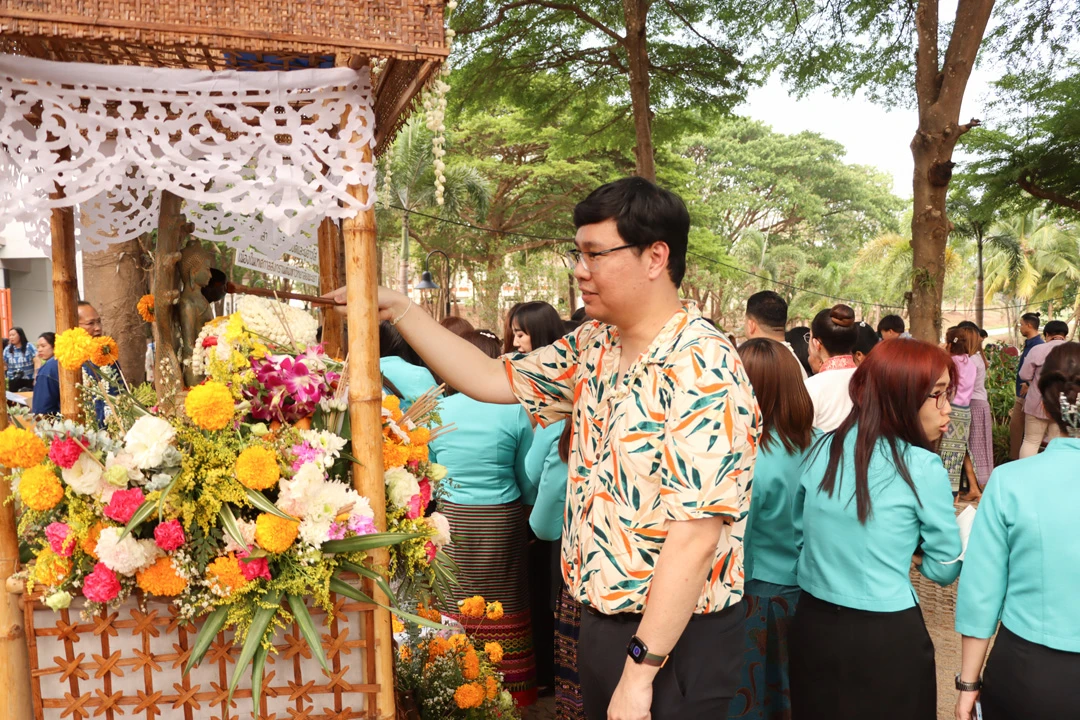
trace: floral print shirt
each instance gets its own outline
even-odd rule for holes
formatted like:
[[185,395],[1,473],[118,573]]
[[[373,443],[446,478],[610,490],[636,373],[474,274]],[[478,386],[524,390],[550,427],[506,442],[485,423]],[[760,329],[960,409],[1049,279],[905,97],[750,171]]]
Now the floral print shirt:
[[644,612],[656,562],[672,522],[719,516],[727,520],[695,613],[717,612],[740,601],[743,588],[743,539],[761,423],[757,402],[734,347],[691,305],[675,313],[645,352],[631,364],[623,378],[618,378],[621,346],[617,328],[594,321],[552,344],[525,355],[508,356],[505,367],[515,395],[542,426],[572,415],[573,431],[562,539],[562,572],[573,597],[604,614]]

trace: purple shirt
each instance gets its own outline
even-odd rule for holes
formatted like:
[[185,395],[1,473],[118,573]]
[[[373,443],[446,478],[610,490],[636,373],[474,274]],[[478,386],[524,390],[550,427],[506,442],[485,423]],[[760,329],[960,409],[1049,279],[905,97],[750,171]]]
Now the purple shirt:
[[976,380],[977,370],[970,357],[966,355],[953,355],[952,359],[957,373],[956,393],[951,404],[961,407],[968,407],[970,404]]
[[986,387],[986,367],[984,359],[980,353],[976,353],[970,356],[972,363],[975,367],[976,371],[976,376],[974,389],[971,398],[972,401],[979,400],[988,401],[988,395]]
[[1054,339],[1031,348],[1019,372],[1019,378],[1030,385],[1025,397],[1024,408],[1025,413],[1044,420],[1050,419],[1043,406],[1041,395],[1038,386],[1042,368],[1049,353],[1056,347],[1065,343],[1063,339]]

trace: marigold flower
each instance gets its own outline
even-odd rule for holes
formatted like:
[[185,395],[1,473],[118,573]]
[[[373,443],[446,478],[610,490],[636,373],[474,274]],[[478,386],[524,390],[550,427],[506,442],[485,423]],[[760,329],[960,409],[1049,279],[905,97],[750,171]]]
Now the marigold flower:
[[441,622],[442,618],[441,612],[436,609],[423,606],[418,606],[416,614],[421,617],[434,622]]
[[101,336],[94,339],[94,348],[91,357],[91,361],[96,365],[100,367],[110,365],[116,362],[119,358],[118,347],[115,340],[109,336]]
[[405,626],[400,619],[396,616],[392,616],[392,632],[396,634],[399,633],[404,632]]
[[154,322],[154,294],[146,294],[141,297],[137,304],[137,311],[141,318],[146,322],[150,323]]
[[484,647],[484,651],[487,655],[490,661],[494,664],[498,664],[502,662],[504,652],[502,646],[497,642],[487,642]]
[[415,445],[427,445],[430,441],[430,431],[425,427],[420,426],[408,433],[411,441]]
[[43,440],[34,433],[14,425],[10,425],[0,433],[0,464],[8,468],[30,468],[44,461],[48,453],[48,449]]
[[460,614],[465,617],[476,618],[480,618],[484,616],[487,605],[482,596],[473,596],[459,603]]
[[90,360],[94,353],[96,348],[95,340],[86,330],[80,327],[75,327],[64,331],[55,337],[54,354],[60,366],[69,371],[80,369],[83,364]]
[[158,558],[152,565],[136,573],[136,580],[138,587],[151,595],[169,597],[178,595],[185,590],[189,582],[178,574],[171,558],[167,556]]
[[271,449],[256,445],[247,448],[241,452],[235,464],[236,477],[241,484],[248,488],[256,490],[262,490],[270,488],[277,484],[280,477],[280,471],[277,454]]
[[501,602],[497,601],[488,604],[486,608],[486,613],[487,619],[494,621],[501,620],[504,616],[504,610]]
[[185,401],[185,410],[187,414],[198,427],[205,430],[221,430],[225,428],[232,422],[235,412],[234,398],[228,388],[223,383],[209,381],[191,389],[188,394]]
[[255,539],[259,546],[272,553],[281,553],[288,549],[298,537],[299,523],[293,520],[285,519],[269,513],[264,513],[259,515],[256,521],[256,530]]
[[402,662],[409,662],[412,658],[412,653],[410,647],[406,645],[399,646],[399,657]]
[[49,547],[45,547],[37,554],[32,574],[32,579],[35,583],[50,587],[56,587],[65,580],[73,567],[70,559],[57,554]]
[[427,446],[419,445],[412,445],[408,447],[408,462],[427,462],[429,459],[429,449]]
[[451,647],[448,641],[444,638],[440,636],[434,636],[428,641],[427,646],[428,661],[432,662],[451,651]]
[[402,467],[410,460],[410,452],[409,448],[390,440],[385,440],[383,444],[383,451],[384,469],[388,469],[396,467]]
[[492,675],[488,675],[485,679],[486,687],[486,696],[488,700],[494,700],[498,694],[499,691],[497,679]]
[[470,644],[470,642],[466,635],[461,633],[458,633],[451,636],[448,641],[450,645],[456,652],[467,648]]
[[96,547],[102,531],[110,526],[103,522],[98,522],[88,530],[86,537],[81,541],[80,546],[81,550],[96,560],[100,559],[96,552]]
[[39,511],[47,511],[56,506],[64,497],[64,488],[54,472],[44,465],[35,465],[22,473],[19,485],[19,495],[24,504],[31,509]]
[[454,698],[458,707],[462,709],[469,709],[479,707],[484,701],[486,694],[484,687],[475,682],[471,682],[458,687],[454,694]]
[[244,577],[239,561],[233,553],[217,558],[207,567],[206,574],[219,588],[227,596],[244,587],[248,580]]
[[470,646],[466,652],[462,661],[462,666],[463,677],[467,680],[475,680],[479,678],[480,670],[480,665],[479,658],[474,649]]

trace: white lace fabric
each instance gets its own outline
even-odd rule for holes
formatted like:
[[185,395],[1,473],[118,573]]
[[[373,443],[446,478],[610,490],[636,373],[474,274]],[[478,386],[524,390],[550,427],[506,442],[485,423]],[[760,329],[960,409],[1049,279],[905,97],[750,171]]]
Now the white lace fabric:
[[[265,72],[183,70],[55,62],[0,54],[0,218],[40,224],[52,208],[78,205],[79,243],[85,250],[134,238],[156,227],[161,192],[167,189],[185,200],[188,219],[195,223],[197,236],[229,242],[276,257],[293,245],[314,242],[316,225],[323,217],[344,218],[370,208],[375,198],[375,166],[363,160],[363,148],[374,141],[374,118],[369,70],[344,68]],[[366,206],[347,192],[354,184],[368,187]],[[36,245],[48,244],[49,236],[34,232]],[[65,196],[49,198],[61,186]],[[40,117],[36,127],[26,116]]]

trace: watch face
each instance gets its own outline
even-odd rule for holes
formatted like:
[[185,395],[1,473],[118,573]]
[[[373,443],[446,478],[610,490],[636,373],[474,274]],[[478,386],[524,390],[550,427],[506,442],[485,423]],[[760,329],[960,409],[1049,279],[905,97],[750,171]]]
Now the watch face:
[[646,652],[646,647],[637,637],[633,637],[630,641],[627,648],[629,656],[636,662],[640,663],[644,659]]

